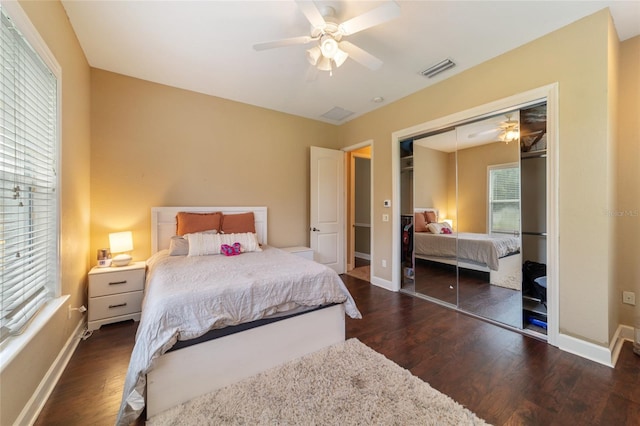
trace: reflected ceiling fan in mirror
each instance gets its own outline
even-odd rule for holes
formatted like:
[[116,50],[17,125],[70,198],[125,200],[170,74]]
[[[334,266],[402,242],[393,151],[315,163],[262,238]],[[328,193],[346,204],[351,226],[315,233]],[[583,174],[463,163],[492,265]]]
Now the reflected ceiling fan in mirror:
[[486,130],[472,133],[467,136],[470,139],[478,138],[482,137],[484,139],[491,139],[495,138],[506,143],[512,142],[518,140],[520,136],[519,127],[519,121],[512,119],[512,113],[505,114],[506,120],[501,122],[496,126],[489,123],[490,128]]
[[500,124],[501,131],[498,137],[502,141],[506,143],[512,142],[518,140],[520,136],[519,129],[519,121],[511,119],[511,114],[506,114],[507,119],[508,120]]
[[334,68],[340,67],[349,57],[364,66],[372,70],[378,70],[384,62],[361,48],[345,40],[345,37],[392,20],[400,15],[400,9],[396,1],[389,1],[378,7],[339,24],[335,16],[335,10],[328,6],[322,7],[322,11],[311,1],[295,0],[298,6],[311,25],[310,35],[283,39],[275,41],[255,44],[253,48],[258,51],[301,44],[315,43],[315,45],[306,51],[307,59],[317,70],[328,71],[331,75]]

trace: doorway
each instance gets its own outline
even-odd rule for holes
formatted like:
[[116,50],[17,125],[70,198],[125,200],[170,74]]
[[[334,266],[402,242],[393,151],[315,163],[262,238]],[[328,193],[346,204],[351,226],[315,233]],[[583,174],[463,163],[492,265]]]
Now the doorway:
[[371,175],[371,144],[347,151],[346,155],[347,169],[347,234],[347,274],[370,282],[371,273],[370,269],[371,253],[371,221],[372,180]]
[[330,267],[339,274],[350,273],[363,280],[370,281],[375,272],[369,261],[374,257],[372,239],[374,226],[371,220],[373,187],[372,167],[373,153],[372,140],[338,150],[316,147],[310,147],[310,246],[314,253],[314,260]]

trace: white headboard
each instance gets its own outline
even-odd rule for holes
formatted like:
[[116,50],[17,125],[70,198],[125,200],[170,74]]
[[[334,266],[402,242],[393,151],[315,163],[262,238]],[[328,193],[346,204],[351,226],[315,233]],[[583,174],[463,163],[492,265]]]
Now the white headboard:
[[240,213],[253,212],[255,217],[255,226],[258,240],[260,244],[267,244],[267,207],[152,207],[151,212],[151,252],[153,254],[162,249],[168,249],[171,237],[176,235],[176,216],[178,212],[195,212],[199,213],[216,212],[221,212],[224,214],[236,214]]

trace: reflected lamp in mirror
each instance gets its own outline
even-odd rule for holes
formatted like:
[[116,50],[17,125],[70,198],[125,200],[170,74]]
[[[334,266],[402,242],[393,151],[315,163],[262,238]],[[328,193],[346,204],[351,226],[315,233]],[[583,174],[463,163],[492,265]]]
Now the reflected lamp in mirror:
[[112,254],[118,253],[116,256],[112,257],[112,266],[127,266],[131,261],[132,257],[127,253],[133,250],[132,231],[126,231],[125,232],[109,233],[110,248]]

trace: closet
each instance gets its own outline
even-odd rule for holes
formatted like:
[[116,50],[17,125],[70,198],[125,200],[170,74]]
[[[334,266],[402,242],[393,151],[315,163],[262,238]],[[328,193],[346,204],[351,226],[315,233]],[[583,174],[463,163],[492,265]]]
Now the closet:
[[401,267],[401,291],[461,310],[518,329],[527,329],[544,334],[546,330],[546,303],[544,294],[546,257],[546,103],[538,103],[500,111],[464,121],[400,141]]

